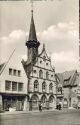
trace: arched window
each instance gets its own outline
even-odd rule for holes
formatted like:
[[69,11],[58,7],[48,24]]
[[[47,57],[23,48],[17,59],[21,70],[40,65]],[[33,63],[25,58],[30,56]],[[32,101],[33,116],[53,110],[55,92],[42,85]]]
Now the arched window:
[[39,72],[39,78],[43,78],[43,71],[41,69]]
[[60,84],[58,84],[58,92],[61,92],[62,95],[62,85]]
[[46,83],[44,81],[42,84],[42,91],[45,92],[46,90]]
[[52,92],[53,88],[53,84],[51,82],[49,85],[49,92]]
[[34,91],[39,91],[39,84],[37,80],[35,80],[34,83]]
[[47,99],[45,95],[44,94],[41,98],[41,101],[44,107],[46,104]]
[[52,103],[54,99],[53,95],[52,97],[51,95],[49,98],[49,103]]
[[46,75],[46,79],[49,79],[49,74],[47,70]]

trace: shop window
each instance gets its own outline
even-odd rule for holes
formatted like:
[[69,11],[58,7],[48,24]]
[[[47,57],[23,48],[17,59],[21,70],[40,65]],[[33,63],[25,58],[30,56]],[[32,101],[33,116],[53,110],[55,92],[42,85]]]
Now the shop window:
[[20,78],[21,74],[21,71],[19,69],[18,71],[18,75]]
[[11,89],[11,81],[5,81],[5,90],[10,91]]
[[13,69],[9,68],[9,75],[12,75],[12,70]]
[[18,83],[18,91],[23,91],[23,83]]
[[12,82],[12,91],[17,91],[17,82]]

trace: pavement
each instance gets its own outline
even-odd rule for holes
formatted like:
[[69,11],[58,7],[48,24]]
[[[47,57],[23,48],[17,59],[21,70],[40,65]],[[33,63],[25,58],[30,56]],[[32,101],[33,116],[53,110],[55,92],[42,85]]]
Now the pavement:
[[[11,112],[7,111],[3,113],[0,113],[0,115],[10,115],[13,114],[11,115],[18,114],[25,114],[29,113],[27,114],[35,113],[39,113],[41,111],[37,110],[27,111],[29,110],[25,111],[15,111]],[[76,109],[69,109],[65,108],[61,110],[54,109],[52,110],[53,109],[49,110],[42,110],[42,112],[48,112],[61,113],[67,113],[71,112],[80,111],[78,108],[78,110]]]
[[80,125],[80,110],[74,109],[67,109],[59,110],[61,111],[54,109],[56,110],[43,110],[42,112],[36,111],[21,111],[9,112],[1,113],[0,116],[0,125]]

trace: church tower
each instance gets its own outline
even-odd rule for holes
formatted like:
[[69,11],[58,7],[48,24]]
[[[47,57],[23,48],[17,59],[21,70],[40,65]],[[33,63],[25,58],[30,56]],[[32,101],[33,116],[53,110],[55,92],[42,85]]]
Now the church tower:
[[[29,33],[29,37],[26,43],[28,53],[27,51],[27,53],[28,57],[26,61],[22,60],[23,67],[26,73],[27,79],[27,107],[29,107],[29,111],[30,110],[34,109],[38,109],[39,104],[42,103],[43,108],[46,109],[52,109],[56,107],[56,83],[55,72],[55,68],[51,66],[51,59],[48,57],[44,44],[42,50],[38,54],[38,48],[40,44],[38,40],[37,39],[35,27],[33,15],[33,9],[31,12],[31,20]],[[29,106],[28,105],[29,103]]]
[[26,45],[28,49],[28,62],[33,62],[36,58],[38,55],[38,48],[40,44],[38,40],[37,39],[35,27],[33,15],[33,10],[30,12],[32,13],[31,17],[31,21],[30,28],[28,42],[27,40]]

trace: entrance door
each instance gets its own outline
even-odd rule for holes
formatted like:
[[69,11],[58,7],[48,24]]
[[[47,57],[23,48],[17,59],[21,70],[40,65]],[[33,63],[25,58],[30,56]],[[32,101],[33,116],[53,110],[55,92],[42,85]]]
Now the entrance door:
[[48,107],[46,106],[47,100],[47,99],[45,95],[43,95],[41,99],[43,109],[44,108]]
[[38,102],[39,100],[37,95],[33,95],[30,101],[31,104],[29,105],[32,105],[32,109],[38,109]]

